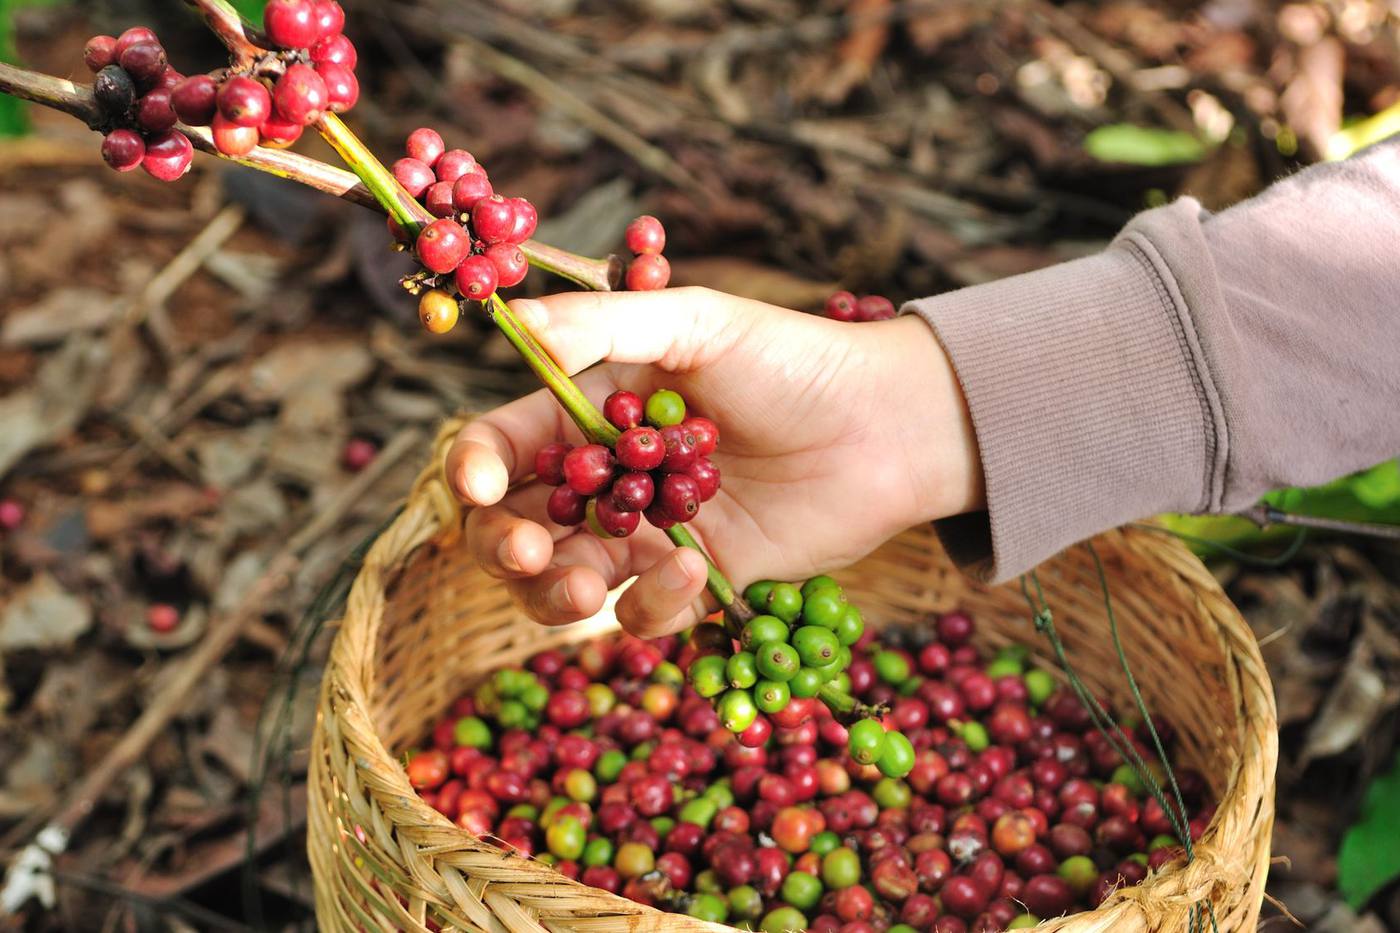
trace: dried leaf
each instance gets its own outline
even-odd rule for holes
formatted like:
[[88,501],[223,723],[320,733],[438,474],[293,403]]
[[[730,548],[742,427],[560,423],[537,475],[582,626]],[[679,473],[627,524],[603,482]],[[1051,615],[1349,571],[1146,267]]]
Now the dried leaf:
[[95,330],[106,326],[121,309],[120,303],[113,300],[110,294],[97,289],[70,287],[56,289],[46,294],[37,304],[8,313],[0,337],[0,342],[11,345],[39,345],[58,342],[72,333]]
[[373,358],[360,339],[293,340],[281,343],[250,366],[243,381],[242,391],[245,398],[260,402],[280,401],[309,385],[328,392],[340,392],[366,378],[372,369]]
[[52,649],[70,645],[90,628],[92,621],[91,609],[86,602],[63,590],[50,575],[41,574],[14,592],[0,616],[0,651],[28,649]]
[[29,451],[62,438],[79,423],[87,411],[108,359],[107,346],[86,336],[75,336],[69,340],[42,365],[32,389],[13,393],[0,399],[0,423],[5,427],[0,433],[0,478]]
[[1385,682],[1369,661],[1369,653],[1359,649],[1350,658],[1342,675],[1324,701],[1320,710],[1310,725],[1299,763],[1300,768],[1315,759],[1337,754],[1349,748],[1370,730],[1384,710],[1386,695]]

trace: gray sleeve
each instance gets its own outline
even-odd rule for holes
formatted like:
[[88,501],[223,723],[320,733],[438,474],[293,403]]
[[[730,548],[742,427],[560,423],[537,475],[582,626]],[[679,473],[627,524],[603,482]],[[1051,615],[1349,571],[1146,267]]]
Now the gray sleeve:
[[998,581],[1021,573],[1070,544],[1110,527],[1163,511],[1204,512],[1238,510],[1275,486],[1315,484],[1400,454],[1400,141],[1391,141],[1341,163],[1314,166],[1215,216],[1189,198],[1137,216],[1102,254],[1009,279],[909,303],[903,310],[926,319],[948,353],[968,401],[986,477],[987,510],[939,522],[952,556],[978,576]]

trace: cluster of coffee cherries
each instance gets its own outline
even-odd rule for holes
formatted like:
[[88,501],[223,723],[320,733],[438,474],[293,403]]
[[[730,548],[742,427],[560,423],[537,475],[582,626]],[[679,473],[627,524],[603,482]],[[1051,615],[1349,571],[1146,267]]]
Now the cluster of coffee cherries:
[[824,307],[824,315],[833,320],[847,322],[861,322],[893,319],[898,315],[894,304],[889,298],[877,295],[867,295],[859,297],[848,291],[838,291],[829,298]]
[[[405,286],[420,293],[420,318],[431,333],[447,333],[457,322],[460,298],[486,302],[498,289],[518,285],[528,272],[528,262],[520,246],[533,235],[539,219],[535,207],[524,197],[506,197],[496,193],[486,171],[468,150],[448,148],[438,131],[425,127],[414,130],[406,140],[406,155],[391,167],[396,180],[437,219],[425,226],[412,244],[425,273],[405,278]],[[391,215],[388,226],[397,241],[407,246],[411,238]]]
[[215,147],[226,156],[241,157],[259,145],[282,149],[298,141],[305,127],[314,123],[326,112],[339,113],[351,109],[360,97],[354,69],[358,59],[354,44],[342,33],[346,16],[336,0],[270,0],[264,11],[265,38],[279,51],[247,73],[228,73],[217,79],[210,75],[193,76],[174,89],[172,102],[182,121],[193,126],[210,126]]
[[[850,731],[815,698],[795,699],[772,717],[773,733],[760,745],[744,745],[681,673],[705,660],[717,625],[706,623],[684,635],[645,641],[626,636],[590,640],[571,653],[547,649],[520,669],[501,670],[454,704],[436,725],[425,748],[406,757],[408,778],[425,800],[455,824],[506,849],[553,865],[565,876],[642,903],[749,930],[836,933],[959,933],[1016,929],[1099,904],[1118,886],[1137,883],[1184,854],[1160,808],[1090,725],[1076,698],[1013,646],[986,657],[972,646],[973,620],[956,611],[918,628],[860,633],[843,683],[865,703],[884,706],[913,747],[913,767],[897,778],[851,755]],[[1200,775],[1178,770],[1198,837],[1212,814]]]
[[628,249],[635,255],[626,272],[626,287],[632,291],[662,290],[669,283],[671,272],[669,261],[662,254],[666,241],[666,233],[663,225],[655,216],[642,215],[631,222],[625,232],[625,239]]
[[620,389],[607,398],[602,411],[609,422],[622,432],[613,449],[597,443],[577,446],[561,442],[549,444],[537,453],[535,464],[538,479],[555,487],[547,502],[547,514],[557,525],[572,526],[586,522],[601,537],[626,538],[638,529],[643,514],[652,525],[663,529],[694,519],[702,505],[720,490],[720,472],[709,458],[718,445],[718,427],[708,418],[689,415],[682,396],[666,388],[652,394],[645,402],[635,393]]
[[[764,580],[747,587],[744,598],[758,614],[743,625],[736,644],[720,626],[697,627],[695,639],[701,654],[688,668],[689,683],[700,696],[713,698],[721,721],[747,747],[761,747],[770,739],[775,724],[792,727],[808,717],[827,683],[847,697],[853,685],[847,671],[854,659],[852,648],[864,637],[865,625],[859,609],[848,601],[842,588],[830,576],[820,575],[800,585]],[[852,760],[863,766],[874,766],[886,777],[903,778],[914,764],[914,748],[906,735],[874,718],[859,718],[846,731],[847,750]]]
[[135,26],[116,37],[101,35],[89,38],[84,50],[84,62],[95,75],[93,89],[106,132],[101,149],[105,162],[120,173],[140,167],[158,180],[173,181],[183,176],[192,164],[193,148],[188,138],[176,129],[177,115],[172,106],[173,91],[186,79],[168,65],[166,53],[154,32],[145,26]]

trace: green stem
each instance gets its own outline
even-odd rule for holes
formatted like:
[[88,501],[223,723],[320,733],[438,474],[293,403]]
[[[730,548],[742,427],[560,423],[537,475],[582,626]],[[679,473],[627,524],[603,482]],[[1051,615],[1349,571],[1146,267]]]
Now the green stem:
[[413,237],[435,218],[402,187],[391,173],[337,115],[327,113],[317,122],[316,127],[324,139],[331,145],[384,209]]

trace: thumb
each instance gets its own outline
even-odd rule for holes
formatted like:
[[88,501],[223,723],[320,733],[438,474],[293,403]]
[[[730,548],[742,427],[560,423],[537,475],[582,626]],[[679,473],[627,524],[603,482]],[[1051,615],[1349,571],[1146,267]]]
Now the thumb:
[[538,299],[520,299],[510,302],[510,308],[571,375],[602,361],[656,365],[669,372],[683,372],[701,368],[724,354],[764,315],[778,308],[704,288],[690,287],[656,291],[608,293],[569,292]]

